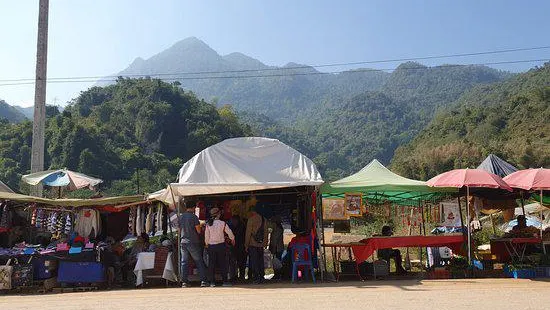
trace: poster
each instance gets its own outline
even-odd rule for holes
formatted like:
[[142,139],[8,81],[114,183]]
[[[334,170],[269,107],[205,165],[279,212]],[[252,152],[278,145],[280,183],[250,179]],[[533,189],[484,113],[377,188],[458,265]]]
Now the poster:
[[345,203],[346,211],[348,216],[361,216],[362,214],[362,194],[359,193],[355,194],[351,194],[346,193],[345,196]]
[[347,219],[347,215],[346,215],[344,203],[344,199],[338,198],[323,198],[322,201],[323,215],[323,219],[328,220],[343,220]]
[[440,204],[442,217],[442,223],[441,221],[442,226],[453,227],[460,227],[461,223],[459,207],[458,203],[452,202],[445,202],[447,203],[442,203]]

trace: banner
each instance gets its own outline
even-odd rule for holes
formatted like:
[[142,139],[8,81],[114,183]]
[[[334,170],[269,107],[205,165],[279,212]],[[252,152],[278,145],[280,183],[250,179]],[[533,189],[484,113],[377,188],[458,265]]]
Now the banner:
[[446,202],[440,204],[442,219],[441,225],[443,226],[452,227],[460,227],[461,223],[459,207],[458,203],[452,202]]

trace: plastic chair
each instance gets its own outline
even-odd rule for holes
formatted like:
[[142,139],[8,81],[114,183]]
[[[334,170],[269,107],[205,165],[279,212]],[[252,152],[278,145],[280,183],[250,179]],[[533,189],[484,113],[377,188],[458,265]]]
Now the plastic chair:
[[316,282],[312,261],[312,257],[310,247],[308,244],[296,244],[291,248],[292,270],[292,283],[296,282],[298,275],[298,271],[299,267],[304,267],[309,268],[312,277],[313,283],[317,283]]

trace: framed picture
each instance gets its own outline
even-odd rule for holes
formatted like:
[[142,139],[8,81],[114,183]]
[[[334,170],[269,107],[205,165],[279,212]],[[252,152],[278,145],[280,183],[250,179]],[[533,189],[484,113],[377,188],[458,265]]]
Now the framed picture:
[[362,194],[360,193],[346,193],[345,196],[345,206],[346,212],[348,216],[361,216],[362,214]]
[[323,218],[325,220],[344,220],[348,218],[346,212],[344,203],[344,199],[338,198],[322,198]]

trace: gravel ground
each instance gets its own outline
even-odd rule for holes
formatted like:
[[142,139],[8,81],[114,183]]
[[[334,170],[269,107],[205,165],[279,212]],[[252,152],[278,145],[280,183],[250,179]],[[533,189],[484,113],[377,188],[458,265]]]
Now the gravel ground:
[[228,288],[181,288],[145,289],[38,295],[10,295],[0,296],[0,310],[21,309],[60,310],[67,309],[92,310],[153,309],[159,310],[170,309],[340,309],[486,309],[550,309],[550,281],[542,281],[503,279],[466,279],[464,280],[443,280],[421,281],[415,280],[351,282],[317,284],[269,284],[257,286],[239,286]]

